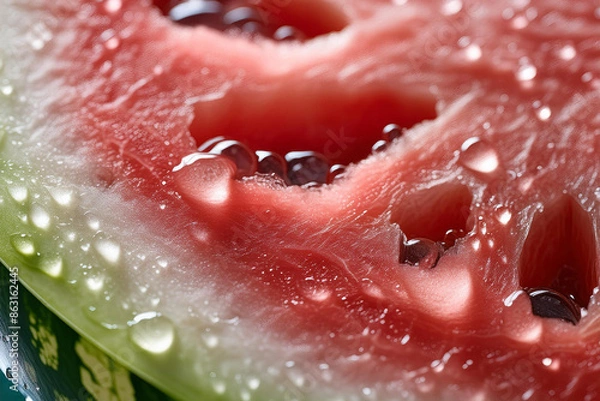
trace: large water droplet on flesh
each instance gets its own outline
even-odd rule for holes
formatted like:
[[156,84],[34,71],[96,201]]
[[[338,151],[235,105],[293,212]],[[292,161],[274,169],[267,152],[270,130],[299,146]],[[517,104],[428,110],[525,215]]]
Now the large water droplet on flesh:
[[467,140],[462,144],[459,162],[467,168],[476,172],[483,173],[492,173],[499,167],[499,159],[496,150],[487,142],[475,137],[474,137]]
[[220,205],[228,201],[230,194],[232,182],[237,170],[233,162],[223,156],[203,153],[194,153],[183,158],[180,164],[173,169],[176,174],[175,180],[178,185],[182,195],[186,196],[187,198],[203,204]]

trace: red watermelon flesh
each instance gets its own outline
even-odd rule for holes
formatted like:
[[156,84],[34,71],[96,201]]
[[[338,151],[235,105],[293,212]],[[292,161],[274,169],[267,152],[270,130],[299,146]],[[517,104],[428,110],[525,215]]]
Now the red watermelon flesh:
[[[118,248],[116,260],[100,251],[88,274],[81,270],[86,256],[82,242],[63,254],[68,266],[63,284],[26,272],[21,279],[62,316],[116,357],[127,346],[121,334],[133,316],[152,310],[168,318],[175,328],[178,350],[170,357],[197,367],[191,372],[161,370],[161,360],[137,355],[120,360],[170,394],[185,399],[202,391],[224,393],[227,399],[245,399],[249,385],[238,377],[260,377],[257,399],[474,400],[593,400],[600,397],[598,305],[598,137],[600,12],[591,1],[510,1],[481,3],[466,1],[259,1],[268,12],[307,31],[308,41],[279,43],[269,38],[227,34],[202,26],[179,26],[163,15],[168,5],[146,1],[0,1],[3,11],[18,21],[3,31],[6,83],[11,82],[10,107],[18,116],[5,141],[2,157],[48,185],[75,188],[81,204],[57,223],[57,232],[40,236],[49,244],[59,244],[68,231],[77,231],[75,214],[100,222],[92,236]],[[343,178],[319,188],[287,186],[267,175],[235,179],[235,166],[225,158],[197,155],[197,145],[219,135],[242,142],[252,150],[321,152],[333,163],[350,164]],[[574,300],[584,313],[577,324],[535,315],[524,288],[550,288]],[[449,228],[465,231],[432,268],[401,263],[405,237],[441,241]],[[371,148],[389,122],[408,129],[383,151],[372,155]],[[54,295],[57,288],[79,296],[82,305]],[[104,287],[97,293],[89,277],[102,277]],[[101,317],[88,318],[90,305]]]

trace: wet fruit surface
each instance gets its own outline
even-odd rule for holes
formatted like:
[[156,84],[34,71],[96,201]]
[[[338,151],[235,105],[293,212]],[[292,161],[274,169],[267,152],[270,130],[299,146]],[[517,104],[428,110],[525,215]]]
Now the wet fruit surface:
[[[1,147],[1,254],[8,264],[22,266],[21,279],[84,333],[170,394],[183,399],[206,393],[227,399],[316,399],[385,400],[413,399],[456,400],[593,400],[599,397],[598,222],[599,179],[598,168],[598,12],[591,2],[351,1],[170,2],[66,1],[40,5],[0,0],[17,28],[0,27],[3,39],[0,85]],[[23,71],[36,72],[25,81]]]

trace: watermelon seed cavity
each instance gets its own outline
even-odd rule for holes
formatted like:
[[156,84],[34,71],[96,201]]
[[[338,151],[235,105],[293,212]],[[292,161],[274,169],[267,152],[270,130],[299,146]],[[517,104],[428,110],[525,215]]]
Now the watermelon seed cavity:
[[[523,288],[544,288],[548,290],[543,299],[549,298],[552,292],[552,300],[560,299],[575,303],[579,307],[587,308],[589,301],[597,282],[598,277],[595,247],[595,230],[589,214],[578,203],[574,198],[564,195],[547,205],[542,212],[538,212],[534,217],[526,240],[521,253],[520,264],[520,283]],[[550,314],[540,308],[533,308],[541,313]],[[574,319],[565,319],[570,321]]]
[[563,295],[555,290],[543,288],[535,288],[526,290],[531,301],[533,314],[541,317],[562,319],[575,325],[578,323],[581,318],[581,314],[580,307],[570,298]]

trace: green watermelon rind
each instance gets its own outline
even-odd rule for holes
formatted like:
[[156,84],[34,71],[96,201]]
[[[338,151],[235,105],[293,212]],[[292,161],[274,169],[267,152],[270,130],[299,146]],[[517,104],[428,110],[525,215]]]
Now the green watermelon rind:
[[[171,398],[145,381],[134,375],[64,323],[43,304],[26,288],[19,284],[18,299],[19,310],[18,325],[12,328],[9,312],[10,289],[13,282],[10,272],[15,270],[0,267],[0,331],[7,334],[3,340],[0,358],[4,365],[12,366],[12,356],[16,356],[17,372],[9,381],[9,391],[18,391],[34,400],[52,400],[63,401],[75,399],[100,401],[104,400],[127,401],[142,400],[149,401],[170,400]],[[6,341],[6,336],[16,334],[16,349]]]

